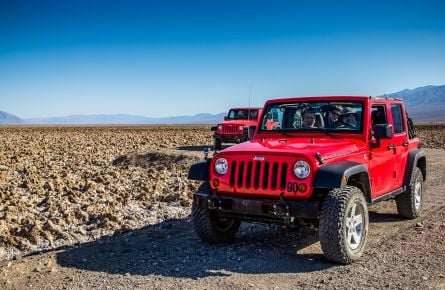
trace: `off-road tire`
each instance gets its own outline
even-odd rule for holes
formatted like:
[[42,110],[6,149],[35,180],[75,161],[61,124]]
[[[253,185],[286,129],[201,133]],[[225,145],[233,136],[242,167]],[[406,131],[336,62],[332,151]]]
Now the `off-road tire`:
[[214,149],[217,150],[221,150],[222,146],[222,140],[220,138],[214,137]]
[[[319,224],[319,236],[322,249],[326,258],[331,261],[343,264],[349,264],[359,259],[363,253],[367,238],[369,220],[368,215],[367,205],[362,192],[358,187],[348,186],[343,188],[336,188],[330,191],[325,198],[322,205]],[[360,236],[357,232],[359,227],[351,226],[352,225],[348,222],[352,220],[347,216],[352,212],[354,203],[356,206],[355,210],[352,214],[354,216],[358,209],[361,214],[362,220],[360,231]],[[351,245],[351,237],[356,237],[348,230],[352,228],[355,229],[356,236],[360,237],[359,242],[355,241],[355,245]]]
[[[422,210],[423,188],[423,178],[421,170],[417,166],[414,173],[412,182],[406,191],[396,196],[396,202],[398,213],[401,216],[410,219],[414,219],[420,216]],[[416,193],[417,190],[420,190],[420,198]]]
[[[192,206],[192,221],[195,232],[202,241],[212,244],[219,243],[229,243],[234,241],[236,233],[237,233],[240,225],[240,220],[234,219],[220,219],[216,211],[205,208],[199,207],[196,197],[194,198]],[[200,185],[197,192],[199,193],[210,194],[211,190],[210,186],[208,182],[205,182]]]

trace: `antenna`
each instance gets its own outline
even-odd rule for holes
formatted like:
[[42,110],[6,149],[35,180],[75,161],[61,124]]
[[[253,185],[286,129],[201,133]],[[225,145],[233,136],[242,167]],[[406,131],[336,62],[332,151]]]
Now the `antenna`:
[[252,86],[249,86],[249,94],[248,99],[249,97],[248,104],[248,120],[250,120],[251,108],[251,92]]

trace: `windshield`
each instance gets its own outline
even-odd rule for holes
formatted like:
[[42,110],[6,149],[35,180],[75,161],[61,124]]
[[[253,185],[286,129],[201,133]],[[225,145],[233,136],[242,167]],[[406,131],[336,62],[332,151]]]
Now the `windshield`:
[[260,129],[261,132],[285,131],[317,131],[360,132],[362,129],[362,117],[363,103],[359,101],[339,101],[309,102],[280,103],[271,104],[266,107],[265,112]]
[[[228,117],[230,119],[257,119],[258,115],[258,110],[239,109],[233,109],[235,110],[230,110]],[[248,111],[250,111],[250,117],[248,117]]]

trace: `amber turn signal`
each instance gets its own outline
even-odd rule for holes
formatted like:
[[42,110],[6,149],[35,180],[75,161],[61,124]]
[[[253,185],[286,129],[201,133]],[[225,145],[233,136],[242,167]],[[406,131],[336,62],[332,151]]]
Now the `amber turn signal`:
[[212,181],[212,185],[215,187],[218,187],[220,183],[218,178],[214,178]]
[[307,188],[307,185],[303,183],[300,183],[298,189],[299,187],[299,191],[302,192],[306,192]]

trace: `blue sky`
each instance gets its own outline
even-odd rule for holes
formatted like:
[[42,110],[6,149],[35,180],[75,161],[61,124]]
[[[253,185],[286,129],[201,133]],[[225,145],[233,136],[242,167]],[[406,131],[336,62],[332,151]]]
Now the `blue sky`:
[[10,1],[0,0],[0,109],[24,118],[74,114],[125,113],[156,117],[194,114],[203,112],[218,113],[231,107],[249,105],[249,87],[253,105],[262,106],[267,99],[305,95],[377,95],[430,84],[445,84],[445,1],[221,1]]

